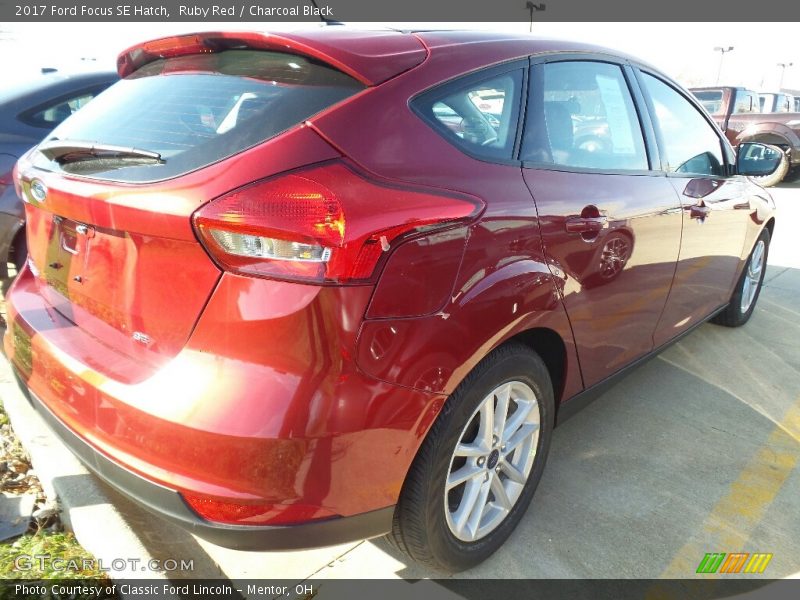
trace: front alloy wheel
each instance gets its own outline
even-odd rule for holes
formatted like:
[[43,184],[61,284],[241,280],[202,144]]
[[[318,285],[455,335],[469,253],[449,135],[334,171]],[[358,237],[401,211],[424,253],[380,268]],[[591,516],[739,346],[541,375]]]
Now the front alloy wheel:
[[740,310],[742,314],[746,314],[752,305],[761,283],[762,273],[766,255],[766,245],[763,239],[759,239],[756,244],[752,252],[746,268],[744,277],[740,303]]
[[760,233],[751,251],[740,277],[737,282],[727,307],[712,319],[715,324],[731,327],[737,327],[746,323],[754,311],[761,289],[766,267],[771,236],[769,229],[764,228]]

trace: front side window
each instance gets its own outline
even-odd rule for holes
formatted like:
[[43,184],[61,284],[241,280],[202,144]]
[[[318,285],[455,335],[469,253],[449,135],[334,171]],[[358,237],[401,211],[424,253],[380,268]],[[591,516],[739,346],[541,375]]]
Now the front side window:
[[643,76],[644,86],[651,99],[655,110],[654,125],[661,135],[663,146],[662,150],[667,162],[667,172],[703,175],[724,175],[724,163],[720,139],[710,124],[694,106],[674,88],[657,78],[645,73]]
[[648,170],[648,162],[641,128],[631,95],[621,67],[609,63],[570,61],[543,64],[541,81],[534,77],[531,85],[529,107],[523,146],[523,160],[557,166],[607,170]]
[[412,104],[416,111],[452,143],[469,154],[488,159],[510,160],[513,156],[519,113],[519,105],[521,93],[522,71],[516,70],[481,81],[460,86],[452,84],[425,94],[416,99]]

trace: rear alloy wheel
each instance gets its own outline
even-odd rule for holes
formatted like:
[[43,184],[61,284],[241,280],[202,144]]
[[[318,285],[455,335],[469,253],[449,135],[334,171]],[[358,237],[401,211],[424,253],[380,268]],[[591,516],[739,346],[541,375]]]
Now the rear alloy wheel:
[[540,412],[535,393],[526,383],[513,381],[497,387],[485,397],[462,432],[460,439],[453,452],[444,493],[446,520],[452,534],[460,540],[470,542],[483,538],[496,529],[509,513],[520,496],[528,479],[535,458],[540,426]]
[[417,561],[435,569],[448,572],[460,571],[484,561],[503,544],[524,514],[543,472],[552,432],[554,407],[552,384],[546,367],[539,356],[522,344],[511,343],[494,351],[481,362],[449,398],[422,445],[406,479],[395,513],[393,528],[389,541]]
[[714,318],[711,322],[730,327],[737,327],[746,323],[753,313],[761,288],[766,268],[770,238],[769,230],[764,229],[760,234],[753,248],[738,282],[727,308]]

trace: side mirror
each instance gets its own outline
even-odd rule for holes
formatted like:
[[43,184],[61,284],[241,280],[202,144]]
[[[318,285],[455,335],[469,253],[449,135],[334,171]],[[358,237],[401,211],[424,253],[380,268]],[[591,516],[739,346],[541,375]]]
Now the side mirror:
[[776,171],[785,157],[783,151],[779,148],[775,146],[759,143],[751,142],[744,142],[738,146],[737,150],[736,169],[738,174],[743,175],[757,177],[770,175]]

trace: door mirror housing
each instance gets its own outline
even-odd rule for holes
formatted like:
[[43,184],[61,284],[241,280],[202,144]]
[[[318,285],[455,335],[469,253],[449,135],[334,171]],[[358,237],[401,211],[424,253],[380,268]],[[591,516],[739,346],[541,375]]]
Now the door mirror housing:
[[749,176],[765,176],[770,175],[776,171],[785,157],[783,151],[778,147],[761,143],[751,142],[744,142],[738,146],[737,151],[736,169],[738,174]]

